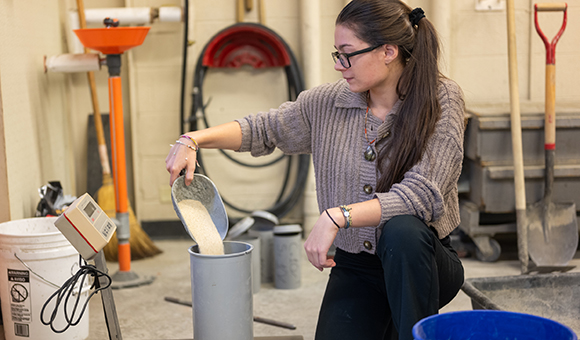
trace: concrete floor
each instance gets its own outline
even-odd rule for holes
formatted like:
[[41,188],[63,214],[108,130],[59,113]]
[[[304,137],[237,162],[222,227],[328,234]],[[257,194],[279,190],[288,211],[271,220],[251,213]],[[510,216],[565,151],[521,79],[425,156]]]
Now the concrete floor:
[[[156,257],[132,262],[132,271],[143,276],[154,276],[155,280],[151,284],[138,287],[114,290],[114,297],[123,339],[193,339],[192,313],[190,307],[167,302],[163,298],[168,297],[191,301],[191,288],[188,247],[193,243],[188,240],[157,240],[156,245],[164,251]],[[302,283],[300,288],[292,290],[277,290],[270,284],[262,284],[260,291],[254,295],[254,316],[277,320],[295,325],[297,329],[291,330],[254,322],[254,333],[255,337],[302,336],[307,340],[313,339],[320,304],[328,276],[328,269],[321,273],[309,264],[304,253],[302,261]],[[520,266],[512,243],[503,250],[499,261],[492,263],[484,263],[472,258],[462,258],[466,278],[520,275]],[[100,296],[95,296],[90,303],[90,335],[88,340],[100,340],[108,338]],[[471,309],[471,299],[461,291],[456,298],[439,312],[440,313]],[[115,273],[118,269],[117,263],[108,263],[109,273]],[[571,264],[578,266],[572,271],[580,271],[580,259],[577,255]]]

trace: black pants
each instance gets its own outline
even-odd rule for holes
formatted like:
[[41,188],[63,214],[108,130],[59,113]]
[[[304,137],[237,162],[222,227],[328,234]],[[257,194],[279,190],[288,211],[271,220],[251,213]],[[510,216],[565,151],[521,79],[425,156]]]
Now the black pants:
[[461,288],[464,278],[463,267],[456,253],[451,246],[449,237],[439,240],[435,233],[420,220],[413,216],[397,216],[385,224],[378,243],[376,255],[365,253],[353,254],[337,249],[335,257],[336,266],[332,268],[320,311],[315,340],[354,340],[413,339],[412,328],[416,322],[427,316],[437,314],[439,309],[451,301]]

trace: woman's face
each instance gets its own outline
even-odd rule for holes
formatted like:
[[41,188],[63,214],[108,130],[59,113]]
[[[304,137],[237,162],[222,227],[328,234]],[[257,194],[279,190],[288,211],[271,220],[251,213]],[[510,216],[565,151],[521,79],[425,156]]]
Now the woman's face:
[[[390,85],[389,76],[391,73],[387,64],[395,59],[397,55],[392,56],[394,46],[390,45],[384,45],[376,49],[350,57],[351,68],[345,68],[338,60],[334,66],[335,70],[341,72],[344,79],[348,82],[351,91],[356,92],[363,92],[372,89],[386,87]],[[335,28],[334,39],[335,47],[339,53],[350,53],[370,47],[370,45],[357,38],[351,29],[342,25],[337,25]]]

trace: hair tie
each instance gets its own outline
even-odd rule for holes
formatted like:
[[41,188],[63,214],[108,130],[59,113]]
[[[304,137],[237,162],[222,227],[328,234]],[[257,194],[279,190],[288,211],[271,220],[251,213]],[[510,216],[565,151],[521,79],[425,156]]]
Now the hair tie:
[[424,11],[419,7],[413,9],[409,15],[409,19],[413,27],[418,25],[420,20],[425,17]]

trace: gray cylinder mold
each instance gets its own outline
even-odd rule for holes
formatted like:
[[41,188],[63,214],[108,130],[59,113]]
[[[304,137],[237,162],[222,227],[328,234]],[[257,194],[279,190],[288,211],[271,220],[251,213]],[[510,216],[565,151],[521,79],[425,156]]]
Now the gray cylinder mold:
[[285,225],[274,227],[273,231],[275,271],[274,283],[276,288],[281,289],[292,289],[299,288],[301,284],[301,257],[302,253],[301,236],[302,228],[298,225]]
[[273,228],[278,222],[277,216],[265,211],[254,211],[251,216],[254,220],[254,223],[248,231],[248,235],[260,238],[261,247],[260,251],[261,273],[261,283],[274,283],[274,261]]
[[224,241],[224,255],[204,255],[199,253],[198,245],[193,246],[188,249],[190,254],[193,312],[194,340],[253,340],[253,305],[251,275],[251,254],[253,247],[247,243],[231,241]]
[[261,287],[261,256],[260,258],[261,250],[261,239],[257,236],[251,236],[246,233],[239,236],[234,239],[236,241],[242,242],[250,244],[253,248],[251,256],[252,288],[253,295],[259,292]]

